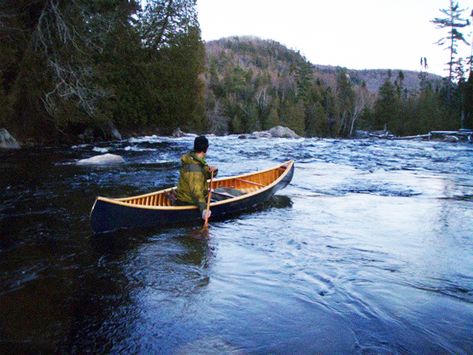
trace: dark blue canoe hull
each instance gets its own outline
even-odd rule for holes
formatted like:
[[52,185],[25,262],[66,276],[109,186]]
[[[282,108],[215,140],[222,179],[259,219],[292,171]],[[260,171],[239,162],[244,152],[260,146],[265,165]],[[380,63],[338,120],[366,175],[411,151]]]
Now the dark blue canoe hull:
[[[199,210],[194,206],[183,209],[174,208],[162,209],[155,209],[143,208],[139,206],[111,203],[105,199],[97,198],[91,212],[91,226],[94,233],[103,233],[125,228],[144,228],[165,226],[182,224],[192,222],[202,222]],[[259,192],[240,199],[231,200],[211,205],[212,215],[212,219],[219,219],[228,215],[236,214],[257,207],[271,198],[275,193],[289,184],[292,179],[294,172],[294,164],[292,161],[290,166],[279,181],[273,186],[267,189],[263,189]]]

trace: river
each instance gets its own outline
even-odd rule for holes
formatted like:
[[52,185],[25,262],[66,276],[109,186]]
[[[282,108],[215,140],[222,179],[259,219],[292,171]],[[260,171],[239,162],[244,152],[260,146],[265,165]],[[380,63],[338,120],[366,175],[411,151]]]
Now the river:
[[[211,137],[207,161],[219,167],[221,177],[266,168],[289,159],[297,161],[292,183],[262,208],[224,221],[210,221],[209,238],[198,238],[197,226],[148,230],[128,230],[102,236],[92,236],[89,223],[89,212],[96,195],[117,197],[140,194],[176,185],[180,156],[191,147],[193,138],[171,138],[151,136],[110,143],[0,152],[0,191],[0,352],[90,352],[188,354],[321,353],[473,353],[473,145],[435,142],[315,139],[239,139],[235,137]],[[123,156],[126,164],[100,167],[76,166],[77,160],[107,152]]]

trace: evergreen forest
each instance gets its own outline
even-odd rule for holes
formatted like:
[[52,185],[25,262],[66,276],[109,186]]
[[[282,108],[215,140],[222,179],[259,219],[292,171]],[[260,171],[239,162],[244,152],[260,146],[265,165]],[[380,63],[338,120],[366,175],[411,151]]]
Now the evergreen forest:
[[[298,52],[273,41],[249,37],[233,37],[205,43],[201,39],[195,0],[69,0],[3,0],[0,5],[0,127],[6,127],[18,140],[39,143],[74,143],[88,131],[88,139],[111,139],[110,128],[115,127],[125,134],[169,134],[178,127],[185,131],[222,134],[243,133],[268,129],[277,125],[287,126],[300,135],[311,137],[353,137],[356,130],[388,130],[399,136],[420,134],[433,130],[455,130],[461,128],[473,128],[473,79],[471,58],[456,57],[456,47],[450,48],[448,62],[449,76],[443,79],[428,73],[427,58],[422,58],[419,72],[408,72],[400,70],[362,71],[314,65]],[[450,29],[441,45],[467,43],[466,38],[457,36],[469,24],[448,22],[460,9],[450,7],[443,18],[432,20],[439,28]]]

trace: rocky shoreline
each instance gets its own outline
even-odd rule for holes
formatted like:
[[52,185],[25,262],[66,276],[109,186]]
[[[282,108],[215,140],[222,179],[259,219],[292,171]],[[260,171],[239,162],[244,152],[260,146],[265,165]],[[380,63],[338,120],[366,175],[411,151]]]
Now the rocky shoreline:
[[[461,129],[457,131],[431,131],[425,134],[421,134],[412,136],[396,136],[391,132],[387,130],[375,131],[370,131],[356,130],[353,139],[376,139],[399,140],[428,140],[448,142],[454,143],[461,142],[473,143],[473,130],[467,129]],[[143,130],[128,131],[122,135],[115,126],[111,124],[101,130],[99,138],[90,128],[77,136],[80,143],[91,143],[103,141],[116,141],[133,137],[149,135],[161,135],[158,128],[150,128]],[[294,139],[303,138],[289,128],[281,126],[277,126],[265,131],[258,131],[238,135],[238,139],[285,138]],[[20,149],[23,147],[29,147],[40,146],[30,141],[20,142],[11,135],[8,130],[4,128],[0,128],[0,149]],[[168,136],[177,138],[186,137],[196,137],[197,134],[183,131],[178,127]]]

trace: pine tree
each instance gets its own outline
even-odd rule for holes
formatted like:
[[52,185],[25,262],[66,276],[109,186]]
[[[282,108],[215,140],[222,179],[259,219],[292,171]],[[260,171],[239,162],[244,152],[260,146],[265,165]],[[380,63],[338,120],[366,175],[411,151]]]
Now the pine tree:
[[378,93],[378,97],[375,103],[374,110],[374,115],[375,119],[373,128],[377,130],[381,130],[390,128],[391,130],[391,125],[396,121],[399,110],[399,101],[398,101],[394,85],[392,83],[388,78],[380,88]]
[[458,48],[459,41],[468,44],[464,36],[459,29],[463,28],[469,25],[469,20],[462,18],[462,15],[465,10],[460,8],[458,2],[454,0],[450,0],[449,7],[446,9],[439,9],[446,16],[442,18],[435,18],[432,22],[440,29],[448,29],[447,35],[438,40],[437,44],[441,46],[446,46],[449,52],[448,70],[449,94],[450,97],[451,84],[453,83],[454,66],[457,60]]
[[299,135],[304,135],[305,121],[305,116],[304,103],[301,101],[295,101],[297,102],[292,102],[287,105],[284,113],[282,114],[285,119],[285,123],[289,128],[293,130]]
[[306,116],[305,127],[305,132],[308,137],[323,136],[328,135],[327,116],[320,102],[317,102],[313,104],[306,108],[305,118]]
[[473,72],[470,71],[469,77],[464,86],[464,114],[463,128],[469,129],[473,129]]

